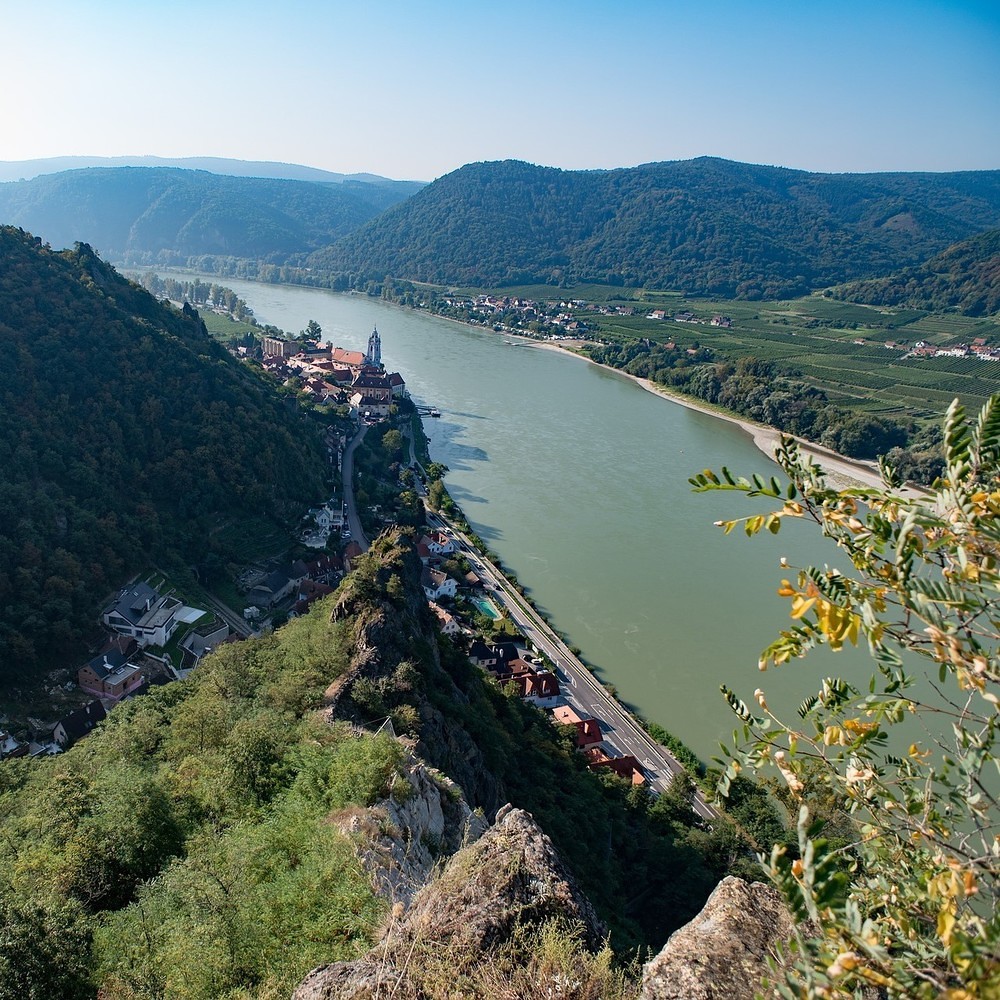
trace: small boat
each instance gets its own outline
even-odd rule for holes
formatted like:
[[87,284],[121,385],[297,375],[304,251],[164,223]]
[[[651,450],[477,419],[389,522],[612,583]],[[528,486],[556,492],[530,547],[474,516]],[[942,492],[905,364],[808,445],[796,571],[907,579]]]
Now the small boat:
[[429,411],[429,417],[440,417],[442,412],[436,408],[431,408]]

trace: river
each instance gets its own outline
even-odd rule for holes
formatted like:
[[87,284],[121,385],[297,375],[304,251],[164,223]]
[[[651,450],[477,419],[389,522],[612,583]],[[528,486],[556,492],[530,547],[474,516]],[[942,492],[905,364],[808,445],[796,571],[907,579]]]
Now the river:
[[363,351],[374,324],[381,334],[384,364],[402,373],[415,400],[441,409],[441,419],[425,419],[432,457],[450,467],[445,483],[476,530],[516,574],[539,607],[627,703],[673,732],[705,759],[714,756],[737,722],[719,694],[720,682],[735,688],[748,702],[758,684],[767,688],[770,703],[788,710],[817,687],[824,671],[857,670],[863,657],[820,655],[817,664],[789,666],[763,684],[756,665],[758,654],[787,622],[787,603],[775,595],[784,572],[778,566],[781,555],[798,564],[829,559],[833,551],[795,525],[788,534],[747,539],[741,532],[725,537],[713,521],[752,512],[739,494],[693,494],[687,481],[694,472],[726,465],[736,472],[778,472],[742,430],[727,422],[656,397],[625,377],[557,352],[506,343],[496,334],[361,296],[216,278],[248,302],[258,319],[295,334],[314,318],[336,345]]

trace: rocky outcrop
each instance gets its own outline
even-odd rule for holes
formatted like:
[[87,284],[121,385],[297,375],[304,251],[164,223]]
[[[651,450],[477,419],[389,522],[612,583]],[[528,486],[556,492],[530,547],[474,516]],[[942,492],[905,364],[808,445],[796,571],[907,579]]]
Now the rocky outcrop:
[[736,877],[727,877],[717,887],[698,916],[671,936],[662,950],[644,969],[641,1000],[753,1000],[754,996],[773,995],[760,984],[769,973],[767,959],[775,954],[775,947],[790,940],[794,932],[794,925],[779,893],[763,883],[748,883]]
[[[448,718],[439,706],[468,704],[468,699],[442,667],[436,625],[419,582],[422,568],[411,529],[390,528],[374,541],[369,552],[339,590],[331,612],[331,621],[344,623],[350,629],[347,638],[351,653],[348,668],[326,692],[327,717],[361,724],[406,705],[416,711],[420,724],[410,728],[416,754],[448,775],[460,785],[469,803],[490,817],[505,800],[503,789],[489,768],[476,741],[453,714]],[[376,705],[369,700],[374,692],[380,704]]]
[[369,1000],[381,995],[407,997],[437,993],[426,986],[426,978],[432,974],[438,984],[448,975],[459,976],[463,968],[489,962],[502,952],[509,962],[519,943],[530,942],[533,932],[555,920],[575,929],[588,947],[599,948],[606,931],[591,906],[559,858],[550,841],[527,812],[506,806],[498,812],[496,823],[478,841],[455,854],[438,877],[415,896],[408,910],[398,903],[378,945],[359,961],[322,966],[310,973],[295,992],[292,1000]]
[[487,828],[485,818],[470,809],[460,789],[450,779],[411,756],[398,778],[405,786],[393,786],[393,795],[369,809],[348,809],[332,818],[342,832],[359,838],[361,860],[371,875],[376,891],[391,902],[409,903],[415,893],[424,886],[436,864],[461,848],[478,840]]

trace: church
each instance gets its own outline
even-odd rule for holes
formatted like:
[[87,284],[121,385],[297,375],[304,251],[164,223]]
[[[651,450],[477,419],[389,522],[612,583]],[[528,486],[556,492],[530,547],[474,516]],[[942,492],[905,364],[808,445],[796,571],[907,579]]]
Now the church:
[[354,412],[370,418],[386,416],[395,398],[400,398],[406,396],[405,383],[400,373],[387,374],[381,360],[381,339],[376,327],[369,337],[367,349],[363,361],[352,382],[350,393],[350,404]]

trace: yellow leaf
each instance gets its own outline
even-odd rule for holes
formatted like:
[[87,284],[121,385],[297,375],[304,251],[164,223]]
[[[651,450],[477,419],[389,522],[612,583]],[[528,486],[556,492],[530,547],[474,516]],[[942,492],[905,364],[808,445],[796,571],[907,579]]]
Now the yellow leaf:
[[865,722],[855,719],[850,719],[843,722],[843,727],[851,732],[859,734],[867,734],[877,729],[877,723]]
[[797,595],[793,601],[791,615],[792,619],[799,619],[809,611],[816,602],[816,598],[804,598]]
[[970,896],[974,894],[978,891],[974,873],[970,871],[965,871],[963,875],[963,886],[965,895]]
[[949,907],[946,907],[939,912],[936,931],[939,938],[946,947],[950,944],[953,933],[955,922],[955,915]]
[[842,745],[846,742],[844,734],[841,728],[836,726],[829,726],[824,730],[823,737],[823,742],[825,746],[838,745]]

